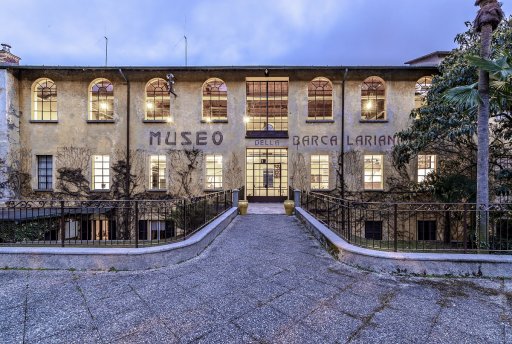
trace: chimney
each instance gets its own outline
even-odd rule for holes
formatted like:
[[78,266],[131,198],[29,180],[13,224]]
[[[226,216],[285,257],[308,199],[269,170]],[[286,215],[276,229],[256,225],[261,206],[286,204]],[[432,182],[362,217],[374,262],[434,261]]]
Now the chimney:
[[7,44],[3,43],[1,44],[2,48],[0,51],[0,65],[19,65],[20,58],[17,56],[11,53],[10,50],[11,46]]

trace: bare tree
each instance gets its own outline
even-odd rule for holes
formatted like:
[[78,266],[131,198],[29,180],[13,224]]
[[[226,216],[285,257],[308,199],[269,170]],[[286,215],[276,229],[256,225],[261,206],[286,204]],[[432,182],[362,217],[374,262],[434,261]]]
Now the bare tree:
[[0,159],[0,174],[4,176],[4,180],[0,182],[0,196],[5,197],[11,197],[17,199],[31,195],[32,189],[30,184],[31,180],[31,150],[29,149],[21,148],[12,150],[11,151],[8,158],[4,159]]
[[177,150],[171,150],[168,152],[170,165],[169,172],[169,178],[171,195],[175,197],[192,197],[202,194],[204,187],[202,170],[201,168],[204,156],[202,151],[201,151],[196,148],[191,149]]
[[309,179],[308,175],[309,175],[304,155],[298,152],[293,152],[290,157],[290,161],[289,165],[290,169],[290,175],[291,185],[294,189],[301,190],[309,190],[309,185],[308,181]]
[[57,195],[76,199],[85,198],[89,198],[91,195],[89,180],[85,177],[89,170],[91,156],[91,152],[90,148],[69,146],[71,147],[61,147],[57,149],[56,161],[57,167]]
[[115,150],[114,155],[114,162],[112,165],[112,180],[111,191],[113,199],[128,199],[137,198],[145,194],[147,190],[146,184],[146,167],[149,166],[146,156],[142,150],[130,150],[130,171],[128,172],[128,167],[126,159],[126,151],[123,147]]
[[243,177],[244,173],[239,160],[236,154],[233,151],[228,162],[226,165],[226,169],[224,175],[225,179],[224,183],[224,188],[229,189],[233,189],[240,188],[244,184]]

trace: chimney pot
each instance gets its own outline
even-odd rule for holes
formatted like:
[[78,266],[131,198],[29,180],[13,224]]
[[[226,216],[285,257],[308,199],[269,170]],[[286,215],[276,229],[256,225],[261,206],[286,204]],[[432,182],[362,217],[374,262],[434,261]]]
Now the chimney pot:
[[9,44],[3,43],[0,45],[2,46],[2,50],[6,52],[10,52],[10,50],[11,46]]

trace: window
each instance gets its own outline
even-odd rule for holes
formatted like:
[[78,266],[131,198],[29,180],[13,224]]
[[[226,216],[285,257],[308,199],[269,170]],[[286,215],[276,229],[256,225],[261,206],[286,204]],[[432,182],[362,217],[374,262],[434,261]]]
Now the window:
[[332,108],[333,104],[332,97],[332,84],[327,78],[319,77],[312,80],[308,85],[308,120],[325,120],[332,119]]
[[32,120],[39,121],[57,121],[57,88],[54,82],[49,79],[45,78],[35,81],[33,88],[33,105]]
[[37,155],[37,187],[40,190],[51,190],[52,188],[52,157],[51,155]]
[[222,189],[222,155],[206,155],[206,189]]
[[110,159],[108,155],[93,155],[93,190],[108,190],[110,186],[110,173],[109,169]]
[[203,85],[203,89],[202,90],[203,94],[202,103],[203,101],[202,114],[202,119],[207,122],[210,122],[216,120],[227,120],[227,88],[225,82],[217,78],[213,78],[206,81]]
[[382,221],[365,221],[365,238],[371,240],[382,240]]
[[436,168],[436,155],[418,155],[418,182],[423,182],[428,174],[435,172]]
[[315,190],[325,189],[329,189],[329,155],[311,155],[311,189],[317,189]]
[[373,76],[366,79],[364,81],[361,88],[361,120],[386,120],[385,103],[385,83],[381,78]]
[[417,222],[418,236],[418,240],[420,240],[431,241],[436,240],[436,221],[434,220],[420,220]]
[[245,120],[246,124],[247,136],[252,137],[287,137],[288,123],[288,78],[247,78],[246,85],[247,107]]
[[176,230],[175,223],[170,220],[165,221],[161,220],[139,220],[138,231],[140,240],[156,240],[156,241],[172,239],[176,236]]
[[383,155],[364,155],[364,190],[383,190]]
[[89,94],[89,100],[90,104],[89,113],[89,120],[98,121],[112,121],[113,119],[114,96],[113,91],[113,85],[109,80],[105,79],[97,79],[91,83]]
[[431,87],[432,83],[432,78],[428,76],[426,76],[421,78],[416,82],[415,91],[415,108],[419,108],[420,107],[424,104],[427,94]]
[[150,189],[159,190],[166,189],[166,157],[167,156],[163,155],[150,156]]
[[167,86],[167,82],[160,78],[156,79],[150,80],[146,86],[145,120],[152,121],[166,121],[170,119],[170,98]]

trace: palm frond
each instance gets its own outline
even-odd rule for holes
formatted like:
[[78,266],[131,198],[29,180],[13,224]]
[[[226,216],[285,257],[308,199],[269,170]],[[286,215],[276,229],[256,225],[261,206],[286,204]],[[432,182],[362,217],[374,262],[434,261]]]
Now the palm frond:
[[480,99],[478,92],[478,84],[474,83],[469,85],[455,87],[448,90],[444,93],[443,98],[452,106],[456,109],[460,111],[473,111],[477,109]]

